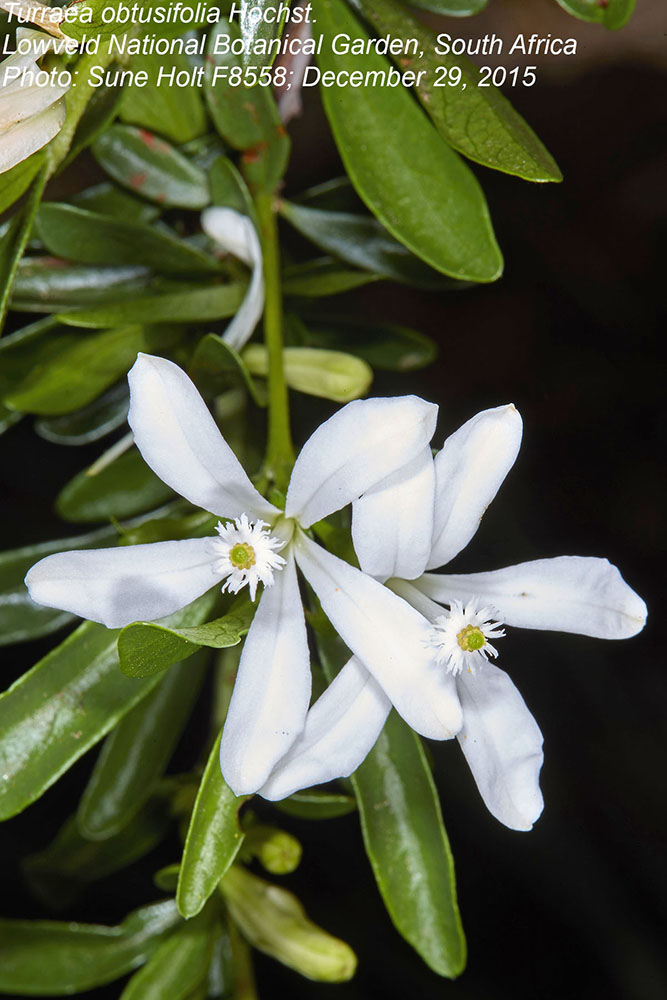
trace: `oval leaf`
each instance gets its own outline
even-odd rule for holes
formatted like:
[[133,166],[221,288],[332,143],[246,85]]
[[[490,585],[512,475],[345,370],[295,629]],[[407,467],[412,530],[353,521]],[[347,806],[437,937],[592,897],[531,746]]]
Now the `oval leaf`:
[[0,920],[0,991],[4,993],[52,997],[79,992],[113,981],[145,962],[155,951],[164,936],[180,923],[174,902],[166,901],[147,906],[135,911],[118,926],[89,925],[71,922]]
[[188,920],[196,915],[203,907],[229,869],[241,846],[244,836],[238,822],[238,811],[247,797],[236,797],[223,779],[220,767],[220,737],[214,744],[201,781],[188,831],[181,865],[176,899],[180,913]]
[[[209,612],[217,595],[217,588],[213,588],[206,597],[206,602],[196,606],[202,608],[199,622],[192,620],[177,626],[140,622],[126,626],[121,632],[118,644],[121,669],[128,677],[146,677],[162,671],[175,662],[187,658],[203,646],[220,649],[236,645],[248,631],[255,612],[255,606],[249,602],[242,602],[235,610],[216,620],[205,624],[199,624]],[[204,602],[204,598],[198,598],[199,602]]]
[[62,315],[61,320],[71,326],[99,328],[128,322],[149,323],[177,323],[181,322],[196,323],[219,320],[234,315],[245,298],[247,283],[235,282],[228,284],[194,288],[181,291],[143,296],[95,309],[73,311]]
[[129,679],[120,672],[116,645],[118,632],[87,621],[0,696],[0,820],[13,816],[34,801],[92,746],[105,736],[155,685],[157,678]]
[[144,129],[117,125],[107,130],[97,141],[93,148],[93,155],[102,168],[118,183],[150,200],[166,207],[177,207],[196,210],[204,208],[211,201],[205,172],[166,142]]
[[[502,271],[502,259],[493,233],[484,196],[473,174],[438,134],[404,88],[360,87],[323,87],[322,98],[341,157],[360,196],[391,234],[430,266],[457,279],[487,282],[495,280]],[[331,51],[331,38],[342,31],[365,44],[369,39],[342,0],[323,0],[318,7],[318,23],[327,40],[319,60],[322,71],[343,72],[387,72],[390,65],[376,53],[365,55],[338,55]],[[415,156],[406,156],[406,149],[415,151]]]
[[[311,395],[343,403],[362,397],[369,389],[374,373],[369,365],[361,359],[342,352],[305,347],[286,347],[283,352],[285,379],[290,388]],[[256,344],[245,349],[243,357],[251,373],[257,375],[268,376],[269,366],[268,351],[264,345]]]
[[480,71],[467,57],[450,54],[437,55],[438,42],[436,34],[414,17],[396,0],[355,0],[364,16],[379,34],[415,40],[419,51],[415,54],[395,56],[394,60],[399,69],[404,69],[407,61],[411,69],[423,75],[415,88],[418,98],[440,134],[449,144],[469,158],[488,167],[512,174],[531,181],[561,181],[562,175],[556,163],[534,132],[497,88],[490,86],[479,87]]
[[172,235],[143,224],[118,220],[66,204],[48,203],[41,206],[36,223],[38,235],[52,254],[83,263],[97,265],[133,264],[150,267],[161,273],[219,272],[219,265],[214,259]]

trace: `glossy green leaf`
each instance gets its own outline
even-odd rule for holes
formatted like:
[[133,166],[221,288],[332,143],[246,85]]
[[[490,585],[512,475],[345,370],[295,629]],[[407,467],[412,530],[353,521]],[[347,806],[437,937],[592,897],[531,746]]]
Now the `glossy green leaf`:
[[138,449],[133,447],[96,473],[95,465],[78,473],[60,492],[56,499],[56,510],[63,519],[71,522],[88,523],[116,518],[121,519],[154,509],[173,496],[173,491],[157,477],[144,461]]
[[[372,369],[364,360],[342,352],[308,347],[285,347],[283,353],[285,380],[290,388],[311,395],[343,403],[359,398],[367,392],[373,379]],[[262,344],[252,344],[244,350],[243,357],[251,374],[268,377],[269,362],[267,348]]]
[[206,985],[216,929],[212,913],[206,911],[193,919],[182,924],[161,943],[147,963],[132,977],[123,991],[119,1000],[192,1000],[193,992]]
[[89,403],[125,374],[134,362],[138,353],[146,347],[143,328],[139,326],[127,326],[78,336],[76,341],[48,361],[34,367],[4,400],[6,405],[19,411],[52,416],[72,412]]
[[144,296],[95,309],[85,309],[64,313],[59,319],[72,326],[99,328],[111,325],[135,322],[140,323],[177,323],[181,322],[196,323],[215,321],[234,315],[244,299],[247,286],[243,281],[226,284]]
[[[120,120],[161,134],[178,144],[188,142],[204,134],[207,128],[207,118],[199,86],[170,86],[170,79],[184,79],[193,72],[193,65],[185,54],[174,52],[165,54],[135,55],[132,61],[132,70],[147,73],[147,85],[141,86],[132,83],[125,88],[120,110]],[[163,38],[163,31],[161,27],[158,34]]]
[[24,257],[18,267],[12,293],[11,307],[17,311],[40,312],[56,312],[79,308],[85,305],[94,306],[117,302],[120,295],[127,296],[137,294],[154,280],[154,276],[145,268],[138,266],[114,267],[96,267],[69,263],[58,258],[46,257]]
[[126,422],[129,405],[129,395],[126,383],[120,382],[90,403],[72,413],[54,417],[41,418],[35,422],[35,430],[42,438],[57,444],[73,446],[82,446],[99,440],[115,430]]
[[406,327],[375,322],[359,321],[347,316],[333,317],[326,319],[310,313],[306,313],[307,330],[306,335],[308,343],[321,348],[343,348],[362,357],[375,369],[394,371],[412,371],[420,369],[433,362],[437,356],[438,346],[424,334]]
[[636,0],[608,0],[604,3],[599,0],[557,0],[561,7],[573,16],[585,21],[599,23],[612,30],[618,29],[624,26],[630,18],[635,8]]
[[110,182],[104,182],[85,189],[71,198],[71,203],[90,211],[129,221],[152,222],[160,215],[160,209],[156,206],[148,203]]
[[238,812],[246,797],[236,797],[223,779],[220,768],[220,739],[218,737],[211,752],[203,775],[190,821],[180,871],[176,898],[180,913],[188,920],[199,913],[229,869],[241,846],[244,835],[238,823]]
[[232,866],[220,886],[232,917],[248,941],[258,949],[312,980],[328,982],[346,982],[354,975],[357,963],[355,954],[345,942],[332,936],[309,920],[299,900],[285,889],[262,880],[239,866]]
[[238,353],[219,336],[211,333],[204,336],[198,344],[189,367],[189,374],[201,393],[206,397],[214,397],[231,388],[242,388],[248,391],[255,402],[259,405],[264,405],[265,400],[252,377],[245,362]]
[[24,874],[33,895],[51,909],[65,909],[73,904],[89,884],[126,868],[153,850],[165,836],[172,821],[165,802],[156,798],[142,806],[124,827],[115,835],[105,840],[92,841],[81,836],[74,816],[67,821],[54,840],[45,850],[27,857],[22,864]]
[[[502,271],[502,258],[493,233],[484,196],[472,172],[439,135],[405,89],[374,86],[359,88],[339,86],[322,88],[322,97],[336,143],[349,175],[362,199],[391,234],[430,266],[459,280],[494,281]],[[318,25],[326,41],[318,62],[323,72],[384,72],[390,65],[377,53],[366,55],[338,55],[331,51],[331,37],[342,32],[365,43],[369,38],[342,0],[323,0],[318,7]]]
[[312,790],[295,793],[287,798],[273,804],[282,812],[300,818],[311,820],[323,820],[346,815],[356,810],[357,806],[355,798],[348,795]]
[[5,819],[21,811],[38,798],[77,760],[92,746],[105,736],[154,686],[158,678],[128,679],[119,669],[117,646],[118,631],[87,621],[0,696],[0,818]]
[[[239,20],[242,38],[245,44],[242,60],[243,66],[253,66],[258,68],[262,66],[272,66],[276,55],[266,54],[257,50],[268,47],[273,40],[281,37],[285,26],[288,9],[286,5],[282,17],[275,16],[282,11],[280,5],[276,5],[273,0],[257,0],[257,4],[249,5],[243,5]],[[259,17],[254,13],[255,9],[259,12]]]
[[240,36],[235,24],[222,20],[210,31],[205,67],[204,88],[210,114],[218,133],[232,148],[242,151],[243,172],[251,185],[268,191],[274,191],[286,168],[290,145],[269,86],[229,86],[229,72],[236,67],[241,68],[241,60],[235,56],[216,53],[216,37],[228,35],[234,40]]
[[[144,622],[139,622],[126,626],[120,634],[118,645],[121,670],[129,677],[147,677],[162,671],[172,664],[190,656],[202,646],[220,649],[237,645],[248,631],[256,609],[255,605],[246,600],[240,600],[232,611],[222,617],[204,624],[187,622],[177,626]],[[218,588],[209,593],[215,595]]]
[[125,716],[105,741],[80,803],[77,817],[80,829],[85,836],[92,839],[104,839],[115,835],[129,823],[152,794],[166,767],[190,715],[204,678],[207,661],[205,654],[186,663],[176,664],[164,675],[154,690]]
[[562,177],[560,170],[550,154],[530,127],[498,89],[492,86],[480,86],[480,70],[466,57],[449,54],[437,55],[437,34],[408,12],[398,0],[353,0],[368,21],[379,34],[416,40],[419,51],[417,55],[394,56],[396,64],[402,71],[409,62],[409,69],[424,73],[415,90],[425,110],[446,142],[475,162],[533,181],[560,181]]
[[46,183],[46,169],[42,168],[33,180],[25,201],[14,215],[0,238],[0,334],[3,327],[11,295],[13,283],[19,262],[25,250]]
[[[415,949],[434,973],[454,979],[464,970],[466,959],[466,945],[457,902],[453,859],[442,817],[438,796],[420,739],[393,710],[376,744],[364,761],[351,777],[359,810],[365,847],[384,903],[397,930]],[[330,681],[349,654],[328,624],[322,629],[314,618],[321,665]]]
[[83,263],[97,265],[137,265],[149,267],[161,273],[178,273],[215,272],[219,270],[218,262],[201,251],[170,234],[142,224],[122,221],[62,203],[48,203],[41,206],[36,222],[38,235],[52,254]]
[[0,214],[5,212],[9,208],[23,195],[39,171],[44,158],[44,152],[40,151],[15,165],[11,169],[0,174]]
[[387,909],[396,927],[434,972],[450,978],[458,976],[465,968],[466,946],[457,903],[453,860],[440,809],[437,793],[419,737],[393,712],[374,748],[352,777],[359,808],[366,850]]
[[35,604],[30,598],[23,581],[27,572],[38,560],[56,552],[113,545],[119,536],[115,527],[109,526],[87,534],[28,546],[0,553],[0,646],[45,636],[75,620],[74,616],[66,612]]
[[410,0],[410,5],[425,10],[441,15],[458,17],[476,15],[486,8],[488,4],[488,0]]
[[121,185],[162,206],[199,210],[210,203],[210,195],[205,172],[167,142],[148,131],[130,126],[116,125],[110,128],[98,139],[93,148],[93,155],[102,168]]
[[427,266],[404,246],[395,240],[375,218],[358,214],[328,211],[294,203],[283,201],[280,208],[282,216],[303,235],[321,248],[351,265],[396,281],[419,287],[432,288],[441,288],[451,286],[451,281]]
[[344,293],[377,281],[382,280],[383,276],[374,274],[367,271],[352,270],[327,257],[317,259],[302,264],[286,266],[283,277],[283,293],[287,296],[310,298],[318,298],[332,296]]
[[0,920],[0,992],[13,995],[54,997],[79,992],[113,981],[147,961],[166,935],[181,923],[174,903],[170,900],[143,907],[133,912],[118,926],[91,925],[72,922]]

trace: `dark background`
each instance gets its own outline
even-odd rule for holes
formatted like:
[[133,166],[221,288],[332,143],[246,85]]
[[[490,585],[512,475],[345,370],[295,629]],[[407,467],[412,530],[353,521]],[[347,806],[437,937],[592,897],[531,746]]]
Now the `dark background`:
[[[656,15],[660,2],[641,1],[636,23],[614,37],[536,1],[532,14],[516,4],[493,2],[488,21],[448,22],[450,32],[475,36],[491,29],[513,38],[516,14],[527,29],[581,38],[581,55],[573,65],[546,59],[536,88],[507,93],[555,155],[566,177],[563,185],[532,185],[479,168],[507,269],[493,286],[442,296],[383,284],[346,298],[348,309],[412,326],[433,336],[440,345],[439,363],[423,372],[375,380],[376,393],[416,392],[441,404],[436,443],[480,409],[513,401],[525,418],[521,456],[471,544],[451,566],[454,573],[490,569],[529,559],[566,554],[607,556],[648,602],[650,623],[638,638],[617,643],[567,635],[513,630],[502,644],[501,664],[514,678],[545,734],[544,813],[531,834],[509,832],[487,813],[456,744],[432,745],[443,810],[456,862],[460,904],[469,944],[469,968],[455,984],[432,975],[391,927],[365,859],[356,815],[312,825],[274,815],[305,842],[302,867],[284,883],[300,895],[313,918],[351,943],[361,959],[356,979],[343,987],[313,984],[259,955],[256,963],[260,996],[301,998],[449,998],[661,1000],[667,995],[667,971],[663,959],[666,880],[664,808],[664,721],[667,714],[661,593],[664,427],[662,401],[665,373],[657,346],[665,326],[665,239],[667,235],[667,92],[664,53],[667,29]],[[55,491],[100,450],[55,448],[38,439],[24,422],[3,438],[3,548],[69,532],[47,510]],[[46,844],[75,803],[91,764],[86,758],[27,812],[0,828],[4,916],[47,916],[24,891],[16,859]],[[68,916],[75,920],[115,921],[128,909],[156,897],[151,873],[177,856],[175,841],[122,875],[100,884]],[[296,150],[288,194],[341,172],[317,99],[310,92],[304,116],[291,127]],[[50,640],[2,653],[8,681],[23,671],[52,645]],[[174,762],[178,770],[191,764],[199,749],[196,719]],[[117,983],[90,996],[115,998],[122,990]],[[307,409],[318,421],[330,411],[319,405]]]

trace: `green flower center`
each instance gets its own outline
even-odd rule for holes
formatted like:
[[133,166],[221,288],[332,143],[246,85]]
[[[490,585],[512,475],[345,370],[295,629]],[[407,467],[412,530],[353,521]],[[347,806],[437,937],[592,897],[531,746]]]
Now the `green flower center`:
[[468,624],[457,635],[457,643],[464,652],[480,650],[486,643],[486,639],[482,631],[479,627]]
[[230,561],[235,568],[241,570],[246,570],[252,567],[256,561],[256,556],[253,547],[247,543],[239,542],[233,546],[229,552],[229,557]]

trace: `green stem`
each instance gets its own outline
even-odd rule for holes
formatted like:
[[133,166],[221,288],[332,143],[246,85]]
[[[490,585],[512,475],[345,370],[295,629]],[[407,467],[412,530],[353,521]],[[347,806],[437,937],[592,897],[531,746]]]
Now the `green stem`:
[[64,126],[48,147],[48,176],[52,177],[68,154],[76,130],[89,102],[95,91],[90,82],[89,73],[92,66],[101,66],[105,67],[110,63],[112,58],[110,54],[102,49],[101,53],[93,54],[83,54],[76,63],[76,70],[78,74],[78,80],[70,89],[66,97],[67,115]]
[[258,192],[255,201],[259,221],[263,255],[265,290],[264,330],[269,362],[268,381],[269,407],[269,420],[268,439],[265,463],[267,473],[278,489],[285,490],[294,461],[294,452],[290,433],[288,392],[284,376],[283,357],[283,320],[279,249],[277,225],[272,196],[264,192]]

